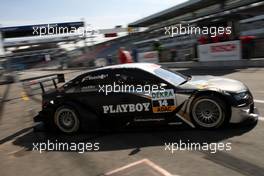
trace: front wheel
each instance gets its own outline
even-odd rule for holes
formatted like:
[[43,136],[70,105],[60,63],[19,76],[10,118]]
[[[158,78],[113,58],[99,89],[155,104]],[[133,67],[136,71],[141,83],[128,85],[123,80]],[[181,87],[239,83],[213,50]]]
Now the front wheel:
[[58,108],[55,113],[54,118],[56,126],[63,132],[66,133],[73,133],[78,131],[80,127],[80,122],[79,120],[77,111],[73,108],[69,106],[62,106]]
[[195,125],[200,128],[210,129],[211,128],[217,128],[223,125],[227,117],[226,105],[223,100],[219,99],[218,97],[208,96],[202,96],[197,98],[196,98],[192,104],[191,114],[192,120]]

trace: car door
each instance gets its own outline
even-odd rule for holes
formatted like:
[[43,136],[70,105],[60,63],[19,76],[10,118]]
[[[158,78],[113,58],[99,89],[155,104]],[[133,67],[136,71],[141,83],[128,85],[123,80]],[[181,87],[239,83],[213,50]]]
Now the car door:
[[[125,100],[126,104],[134,105],[136,107],[135,111],[133,108],[128,110],[124,115],[131,116],[138,121],[142,120],[149,121],[153,120],[154,121],[165,119],[172,114],[176,106],[176,101],[173,87],[161,79],[150,73],[146,71],[140,69],[134,68],[128,68],[124,69],[118,69],[113,72],[114,80],[119,85],[123,85],[124,90],[119,92],[115,92],[115,95],[118,95],[120,98]],[[135,89],[132,90],[131,87],[124,87],[125,86],[131,86]]]
[[116,124],[118,120],[124,122],[129,121],[133,118],[134,112],[146,111],[149,107],[148,108],[149,104],[145,104],[143,100],[138,100],[139,104],[131,103],[131,94],[127,94],[123,89],[124,84],[120,82],[120,77],[117,76],[119,72],[117,71],[120,69],[111,70],[107,70],[97,71],[84,76],[80,84],[79,91],[75,92],[79,92],[79,101],[83,103],[88,107],[92,107],[101,118],[105,121],[109,121],[112,125],[114,121]]

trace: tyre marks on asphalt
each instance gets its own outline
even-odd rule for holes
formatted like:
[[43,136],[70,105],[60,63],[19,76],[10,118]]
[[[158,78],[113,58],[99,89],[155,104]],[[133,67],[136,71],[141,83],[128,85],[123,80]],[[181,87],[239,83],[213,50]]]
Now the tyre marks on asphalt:
[[204,157],[204,158],[209,160],[218,164],[236,171],[244,175],[249,176],[263,176],[264,170],[264,168],[260,166],[253,164],[247,161],[233,156],[227,153],[219,151],[213,155],[211,154],[206,154]]
[[[210,152],[202,151],[193,151],[193,153],[201,154],[202,158],[212,162],[223,167],[230,169],[240,174],[248,176],[262,176],[264,172],[264,167],[257,165],[238,157],[232,156],[232,153],[223,152],[221,151],[217,151],[216,153],[212,154]],[[161,138],[166,141],[170,141],[170,138],[168,138],[165,136]],[[155,135],[154,134],[152,135],[160,139],[160,135]]]
[[9,141],[14,140],[19,136],[24,134],[33,129],[33,126],[31,126],[26,128],[25,128],[18,131],[10,135],[5,137],[5,138],[0,139],[0,145],[1,145]]
[[[107,163],[105,158],[101,159],[100,160],[100,155],[98,152],[92,151],[89,152],[87,151],[83,153],[79,153],[74,151],[46,151],[45,154],[46,155],[59,158],[60,162],[58,163],[50,162],[57,166],[57,168],[52,167],[47,171],[48,175],[52,174],[54,170],[56,170],[61,173],[66,171],[66,174],[69,173],[72,175],[84,176],[89,175],[102,175],[104,167],[104,164],[108,164],[112,162],[113,162],[113,154],[111,154],[112,157],[110,158],[108,163]],[[98,138],[105,136],[104,134],[80,134],[71,136],[67,135],[59,134],[61,135],[49,136],[42,136],[40,140],[41,141],[47,141],[48,139],[52,140],[56,140],[56,139],[61,142],[75,143],[77,144],[80,142],[92,142]]]

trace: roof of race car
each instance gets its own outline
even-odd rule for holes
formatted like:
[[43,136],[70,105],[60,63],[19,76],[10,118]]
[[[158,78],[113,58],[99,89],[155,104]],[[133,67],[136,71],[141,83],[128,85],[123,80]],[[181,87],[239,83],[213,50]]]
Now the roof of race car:
[[94,69],[87,71],[84,73],[82,73],[76,77],[74,78],[76,78],[83,75],[91,73],[98,71],[107,70],[118,69],[123,68],[127,69],[132,68],[136,68],[147,71],[147,72],[154,73],[155,69],[157,69],[161,67],[162,66],[152,63],[129,63],[127,64],[122,64],[107,66]]
[[111,69],[124,68],[136,68],[144,70],[148,70],[150,71],[161,67],[162,66],[152,63],[129,63],[127,64],[122,64],[107,66],[95,69],[96,70],[92,70],[92,71],[101,70]]

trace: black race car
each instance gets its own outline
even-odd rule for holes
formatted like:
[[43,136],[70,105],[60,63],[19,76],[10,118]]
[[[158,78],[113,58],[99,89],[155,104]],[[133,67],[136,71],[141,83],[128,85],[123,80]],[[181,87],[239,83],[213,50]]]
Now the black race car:
[[147,122],[173,124],[185,123],[192,127],[196,127],[209,129],[221,127],[229,123],[239,123],[247,119],[257,120],[258,116],[255,109],[252,95],[248,88],[241,82],[234,80],[225,78],[210,76],[187,76],[161,68],[159,65],[147,63],[137,63],[133,64],[128,64],[109,66],[89,71],[76,77],[62,86],[51,91],[43,93],[42,110],[34,121],[41,121],[66,133],[72,133],[82,129],[95,130],[109,128],[114,128],[138,123],[143,124]]

